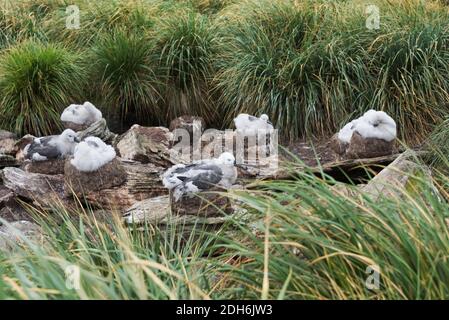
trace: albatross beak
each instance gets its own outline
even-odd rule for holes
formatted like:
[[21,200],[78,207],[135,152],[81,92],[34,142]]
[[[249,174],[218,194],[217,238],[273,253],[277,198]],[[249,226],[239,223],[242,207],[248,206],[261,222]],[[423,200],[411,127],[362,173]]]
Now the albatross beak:
[[82,141],[77,137],[76,138],[75,136],[74,141],[78,143]]

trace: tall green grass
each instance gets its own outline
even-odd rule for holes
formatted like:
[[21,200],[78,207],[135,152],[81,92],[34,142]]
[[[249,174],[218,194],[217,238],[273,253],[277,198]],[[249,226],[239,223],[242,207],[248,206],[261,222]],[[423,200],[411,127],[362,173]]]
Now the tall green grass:
[[214,27],[206,16],[186,10],[181,10],[171,16],[160,19],[155,27],[155,46],[154,51],[157,56],[163,77],[166,77],[163,106],[165,121],[169,121],[175,117],[185,114],[190,114],[202,116],[209,121],[215,118],[214,102],[210,98],[210,80],[213,75],[213,58],[216,52],[218,38]]
[[[341,184],[331,189],[326,181],[305,173],[296,181],[267,182],[260,185],[263,191],[237,194],[236,198],[244,202],[261,221],[252,228],[235,223],[241,226],[242,235],[227,240],[225,257],[229,260],[233,259],[236,263],[217,263],[222,273],[226,274],[227,297],[286,299],[447,299],[449,294],[447,262],[449,242],[449,204],[443,199],[448,194],[437,194],[433,183],[419,174],[412,178],[405,189],[397,190],[397,196],[390,198],[373,199],[352,189],[357,196],[348,196]],[[367,288],[366,283],[371,272],[369,266],[380,269],[380,285],[378,290]],[[448,178],[443,176],[445,184]]]
[[[198,224],[195,232],[185,237],[182,226],[165,228],[145,227],[140,230],[124,226],[118,216],[111,213],[101,216],[88,209],[70,210],[58,207],[51,211],[31,209],[31,214],[42,227],[46,236],[44,242],[24,242],[11,253],[0,256],[2,275],[0,282],[0,295],[4,297],[40,299],[171,299],[180,298],[253,299],[447,299],[449,295],[449,272],[447,268],[449,241],[449,189],[440,188],[442,183],[449,185],[448,176],[436,174],[435,180],[423,175],[425,171],[415,171],[403,189],[397,189],[390,184],[386,189],[394,192],[392,196],[375,199],[358,191],[355,186],[339,184],[328,176],[319,177],[306,171],[298,174],[295,181],[261,181],[254,190],[246,191],[230,191],[229,196],[239,201],[247,213],[227,223],[219,231],[207,232]],[[66,286],[65,269],[72,264],[81,269],[81,288],[75,291]],[[366,285],[371,267],[380,269],[379,289],[370,289]]]
[[[81,209],[74,212],[58,206],[52,211],[44,211],[31,209],[30,213],[42,227],[46,237],[43,243],[25,242],[4,258],[0,267],[5,271],[0,282],[0,295],[21,299],[206,299],[210,299],[210,277],[211,271],[205,259],[213,238],[203,236],[195,237],[188,237],[182,241],[176,234],[181,230],[171,227],[167,233],[151,228],[141,231],[126,228],[118,216],[111,216],[107,219],[101,219],[90,210]],[[74,267],[80,268],[80,280],[78,289],[75,282],[68,282],[66,275]]]
[[80,56],[67,50],[61,46],[33,41],[27,41],[6,51],[0,60],[0,126],[4,129],[13,131],[19,135],[28,133],[36,135],[44,135],[54,133],[60,126],[60,114],[65,107],[81,97],[86,79],[85,69],[80,64]]
[[411,139],[417,137],[423,138],[447,111],[448,39],[447,11],[423,6],[418,2],[408,2],[402,5],[378,1],[381,14],[380,30],[367,30],[365,9],[369,3],[363,1],[339,3],[287,0],[274,2],[266,1],[250,1],[246,4],[232,6],[222,14],[224,40],[218,61],[219,71],[216,77],[216,85],[221,101],[226,108],[228,122],[239,112],[267,113],[282,131],[284,135],[295,138],[307,135],[320,135],[332,133],[353,116],[371,108],[387,111],[401,124],[400,136]]
[[79,29],[71,29],[66,27],[67,14],[66,11],[66,6],[60,6],[58,10],[54,10],[51,17],[45,26],[45,30],[51,40],[63,42],[81,50],[95,44],[104,36],[119,30],[125,30],[132,33],[136,36],[140,36],[152,28],[157,9],[153,2],[137,0],[102,0],[96,1],[78,0],[69,4],[73,5],[77,5],[80,11],[80,24]]
[[160,92],[164,77],[160,77],[159,67],[153,54],[151,42],[126,31],[118,31],[108,36],[104,37],[93,49],[92,55],[88,58],[93,62],[91,66],[92,76],[90,80],[101,99],[108,109],[121,115],[122,121],[144,124],[150,124],[160,121],[161,116],[158,104],[161,97]]

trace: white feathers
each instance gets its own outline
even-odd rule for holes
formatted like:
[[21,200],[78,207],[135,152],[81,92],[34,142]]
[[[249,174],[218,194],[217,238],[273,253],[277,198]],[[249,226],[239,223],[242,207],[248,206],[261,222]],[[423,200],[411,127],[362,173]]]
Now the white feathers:
[[83,105],[72,104],[66,108],[63,112],[61,116],[61,121],[70,122],[81,125],[90,125],[95,122],[100,120],[102,117],[101,111],[96,108],[93,104],[89,102],[85,102]]
[[374,138],[384,140],[389,142],[395,139],[397,134],[396,123],[389,115],[382,111],[369,110],[361,117],[350,122],[341,129],[338,134],[338,139],[344,143],[349,143],[351,139],[353,132],[357,132],[364,138]]
[[190,194],[209,189],[215,186],[221,186],[227,188],[231,187],[235,182],[237,178],[237,170],[235,166],[235,159],[233,155],[226,152],[221,155],[218,159],[209,159],[188,165],[179,164],[172,167],[163,174],[162,179],[164,186],[170,190],[173,190],[173,194],[176,201],[177,201],[185,194]]
[[341,142],[348,143],[350,142],[352,135],[359,120],[357,119],[352,121],[347,124],[340,130],[338,134],[338,138]]
[[96,137],[88,137],[77,145],[74,152],[74,156],[72,160],[71,159],[71,164],[81,172],[92,172],[97,170],[106,164],[110,162],[116,157],[116,153],[113,147],[104,143],[102,140]]
[[29,144],[24,148],[24,154],[26,158],[35,161],[45,161],[50,159],[54,159],[61,158],[73,154],[74,149],[76,145],[79,140],[76,133],[72,129],[67,129],[59,135],[36,138]]
[[260,118],[255,117],[247,114],[239,114],[234,120],[235,126],[237,131],[241,132],[246,135],[255,135],[258,133],[269,133],[274,129],[272,124],[269,121],[269,117],[265,114],[261,115]]

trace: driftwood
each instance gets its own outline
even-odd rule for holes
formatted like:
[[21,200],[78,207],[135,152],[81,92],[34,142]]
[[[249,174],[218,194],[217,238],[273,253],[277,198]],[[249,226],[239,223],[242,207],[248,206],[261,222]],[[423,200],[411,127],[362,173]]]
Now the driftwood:
[[55,160],[39,161],[30,161],[28,160],[23,163],[21,167],[24,170],[28,172],[34,173],[38,173],[50,175],[60,174],[64,174],[64,166],[65,160],[63,159],[53,159]]
[[87,193],[122,185],[126,180],[126,173],[120,161],[116,159],[93,172],[81,172],[74,167],[70,162],[70,159],[66,159],[64,170],[65,174],[64,176],[65,184],[65,191],[67,195],[72,194],[81,197]]
[[47,175],[35,173],[30,173],[18,168],[6,167],[8,168],[3,169],[1,175],[3,179],[4,186],[12,190],[16,194],[22,197],[32,200],[41,205],[48,205],[57,202],[64,201],[64,175]]
[[163,188],[160,176],[165,169],[151,164],[146,164],[146,165],[135,162],[131,162],[123,161],[123,167],[126,173],[126,181],[122,186],[86,193],[85,197],[87,201],[96,206],[104,208],[112,208],[124,211],[135,203],[142,200],[161,195],[168,194],[167,189]]
[[114,144],[116,139],[119,136],[116,134],[111,132],[108,127],[107,124],[106,120],[102,118],[98,121],[94,123],[86,129],[81,131],[77,132],[78,138],[82,140],[86,138],[86,137],[93,136],[97,137],[108,143],[110,143]]
[[161,127],[144,127],[137,125],[133,125],[128,131],[119,138],[116,148],[123,159],[141,162],[142,163],[149,163],[163,167],[170,166],[173,164],[170,158],[169,147],[173,135],[167,128]]

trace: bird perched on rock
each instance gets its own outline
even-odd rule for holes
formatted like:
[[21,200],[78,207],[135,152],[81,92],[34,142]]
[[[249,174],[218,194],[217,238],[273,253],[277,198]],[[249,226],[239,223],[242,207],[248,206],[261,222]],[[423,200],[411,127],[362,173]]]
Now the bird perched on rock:
[[389,142],[396,138],[396,123],[389,115],[382,111],[369,110],[361,117],[352,121],[346,125],[340,130],[338,134],[338,138],[341,142],[345,143],[349,143],[352,137],[353,132],[357,132],[364,138],[374,138],[384,140]]
[[395,139],[397,134],[397,130],[395,121],[387,114],[382,111],[369,110],[362,116],[361,121],[358,121],[355,126],[355,131],[359,133],[363,138],[371,138],[380,139],[389,142]]
[[87,137],[84,141],[80,142],[75,148],[73,155],[73,159],[69,162],[78,170],[82,172],[92,172],[97,170],[106,164],[110,162],[116,157],[116,153],[113,147],[103,142],[100,138],[96,137]]
[[258,118],[254,116],[246,114],[239,114],[234,120],[235,126],[237,130],[247,135],[255,135],[260,132],[268,133],[274,129],[273,125],[269,120],[268,115],[264,114]]
[[88,126],[102,119],[102,115],[101,111],[96,108],[93,104],[89,102],[85,102],[84,104],[80,105],[76,104],[72,104],[67,107],[61,115],[61,121],[75,124]]
[[340,156],[344,155],[350,158],[362,156],[369,157],[385,155],[392,152],[393,146],[393,142],[396,137],[397,133],[396,123],[389,115],[382,111],[370,110],[357,119],[353,120],[344,126],[332,140],[331,147]]
[[162,177],[164,186],[170,190],[173,190],[174,199],[177,201],[185,194],[189,194],[210,189],[216,186],[220,186],[226,188],[230,188],[235,182],[237,178],[237,169],[235,165],[235,158],[231,153],[225,152],[218,157],[220,158],[204,160],[188,165],[178,164],[167,170]]
[[34,138],[32,142],[25,147],[23,153],[24,151],[25,158],[34,161],[44,161],[52,159],[56,159],[65,157],[65,156],[73,154],[74,149],[79,140],[76,133],[70,129],[66,129],[59,135],[47,136],[38,138]]

